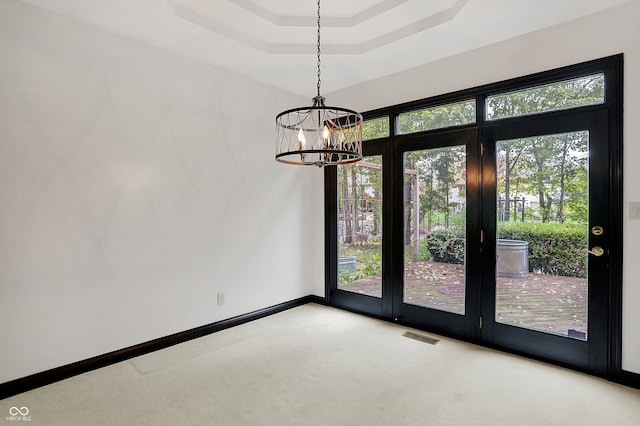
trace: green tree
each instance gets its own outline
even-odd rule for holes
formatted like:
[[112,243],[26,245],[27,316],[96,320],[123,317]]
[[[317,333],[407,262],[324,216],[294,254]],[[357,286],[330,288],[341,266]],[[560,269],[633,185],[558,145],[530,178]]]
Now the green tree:
[[355,231],[353,227],[353,210],[352,206],[353,202],[353,196],[350,192],[349,171],[350,166],[338,166],[339,178],[339,184],[338,193],[341,194],[339,201],[339,208],[342,218],[344,226],[344,244],[351,244],[355,242]]
[[402,134],[456,126],[475,122],[476,109],[474,101],[464,101],[458,103],[443,105],[410,112],[398,115],[398,132]]
[[368,199],[369,195],[364,195],[367,199],[369,209],[372,213],[372,228],[371,233],[374,235],[380,235],[382,228],[382,168],[382,156],[373,156],[369,157],[365,157],[360,168],[362,174],[366,177],[362,180],[366,182],[372,196],[372,199]]
[[[563,222],[566,216],[565,207],[568,188],[584,188],[584,182],[579,182],[575,179],[586,179],[586,174],[576,172],[582,167],[586,167],[585,162],[580,159],[587,150],[586,143],[588,136],[583,131],[548,137],[530,138],[499,143],[498,148],[499,172],[502,178],[499,184],[500,193],[506,200],[502,219],[509,219],[512,194],[512,185],[514,176],[527,177],[526,188],[537,196],[542,220]],[[568,108],[579,105],[597,103],[604,99],[604,79],[599,75],[534,88],[489,98],[487,104],[490,117],[494,119],[524,115],[550,110]],[[574,213],[586,209],[586,204],[581,208],[578,203],[587,201],[583,196],[570,201]]]
[[389,136],[389,122],[388,117],[384,117],[365,121],[363,127],[363,140],[367,140],[385,137]]

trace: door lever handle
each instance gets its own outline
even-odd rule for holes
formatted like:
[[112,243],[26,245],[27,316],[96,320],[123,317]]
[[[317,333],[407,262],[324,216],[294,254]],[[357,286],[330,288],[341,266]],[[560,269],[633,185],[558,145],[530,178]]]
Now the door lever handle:
[[604,250],[602,247],[598,246],[595,246],[591,248],[593,249],[586,251],[590,254],[594,256],[599,257],[603,255],[605,251]]

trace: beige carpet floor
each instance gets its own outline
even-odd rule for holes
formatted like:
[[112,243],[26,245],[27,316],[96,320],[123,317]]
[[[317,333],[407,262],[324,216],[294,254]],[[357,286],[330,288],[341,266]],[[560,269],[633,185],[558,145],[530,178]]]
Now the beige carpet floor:
[[308,304],[269,317],[85,374],[0,401],[0,421],[14,425],[26,423],[7,419],[11,407],[28,408],[32,425],[410,425],[640,425],[640,391],[568,370],[445,338],[434,346],[402,336],[408,328],[323,306]]

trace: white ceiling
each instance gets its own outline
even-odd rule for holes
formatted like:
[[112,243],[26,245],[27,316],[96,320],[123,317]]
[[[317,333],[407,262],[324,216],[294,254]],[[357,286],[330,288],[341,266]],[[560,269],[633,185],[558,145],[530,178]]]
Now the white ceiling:
[[[27,3],[58,13],[106,30],[311,98],[316,92],[316,0],[21,0]],[[634,0],[321,0],[322,94],[328,93],[369,80],[587,15]]]

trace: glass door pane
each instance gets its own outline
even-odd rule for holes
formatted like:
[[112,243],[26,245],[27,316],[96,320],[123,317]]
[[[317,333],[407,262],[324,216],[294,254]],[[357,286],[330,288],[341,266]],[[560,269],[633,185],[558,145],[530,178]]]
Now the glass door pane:
[[466,146],[454,146],[414,151],[404,153],[404,259],[404,280],[403,303],[460,314],[465,314],[466,204]]
[[338,197],[338,289],[380,298],[382,295],[382,155],[364,157],[362,161],[347,166],[339,166],[337,171]]
[[589,131],[572,132],[500,141],[496,143],[497,171],[496,307],[495,316],[496,322],[587,341],[587,304],[588,300],[587,257],[589,206],[588,169]]

